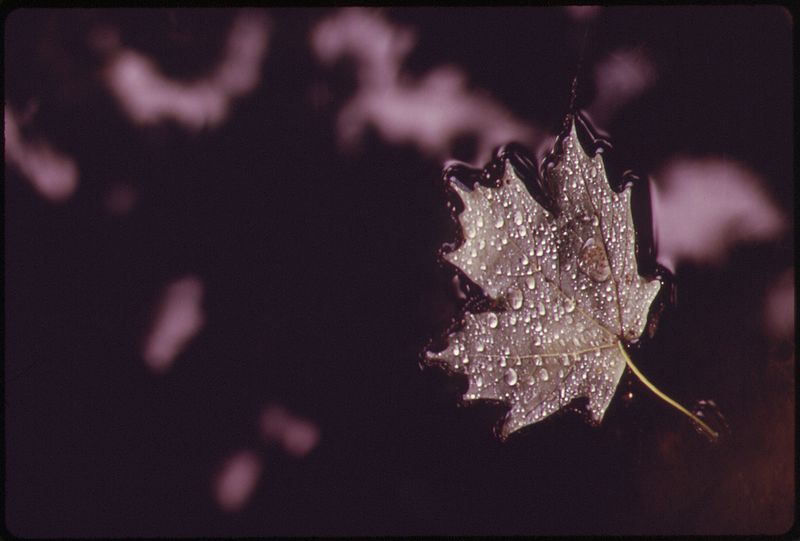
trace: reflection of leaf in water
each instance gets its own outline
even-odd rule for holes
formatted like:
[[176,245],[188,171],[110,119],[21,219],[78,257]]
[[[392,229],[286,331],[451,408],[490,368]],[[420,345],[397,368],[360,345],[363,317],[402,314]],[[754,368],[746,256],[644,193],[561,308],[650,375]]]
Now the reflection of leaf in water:
[[655,389],[633,365],[623,345],[638,339],[645,329],[649,309],[660,288],[659,280],[640,277],[637,269],[630,186],[617,193],[610,187],[601,155],[589,156],[579,142],[574,117],[570,117],[570,129],[559,141],[561,149],[545,174],[543,200],[551,200],[547,210],[533,198],[520,178],[519,155],[500,152],[500,187],[465,186],[456,168],[445,174],[465,207],[459,218],[465,242],[456,250],[444,255],[446,260],[460,269],[489,296],[504,303],[505,311],[466,312],[464,328],[450,335],[448,346],[441,352],[427,352],[427,360],[441,362],[469,377],[466,400],[491,399],[510,402],[510,410],[501,428],[502,437],[542,419],[580,397],[587,397],[592,420],[601,422],[626,365],[654,392],[692,418],[713,438],[715,433],[685,409]]

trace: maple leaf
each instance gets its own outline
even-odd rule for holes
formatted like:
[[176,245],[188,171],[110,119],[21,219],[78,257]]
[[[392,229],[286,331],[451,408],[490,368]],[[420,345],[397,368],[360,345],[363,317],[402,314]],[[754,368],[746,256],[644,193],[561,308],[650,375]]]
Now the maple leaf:
[[463,203],[463,210],[458,217],[465,241],[443,257],[460,270],[501,306],[499,310],[464,314],[464,327],[448,336],[448,346],[440,352],[426,351],[427,362],[440,362],[468,376],[469,384],[465,400],[492,399],[511,404],[500,431],[502,438],[523,427],[539,421],[580,397],[587,397],[590,418],[599,425],[611,401],[627,364],[650,389],[687,415],[715,438],[713,431],[684,408],[655,388],[634,366],[624,346],[639,339],[647,325],[649,310],[661,286],[660,280],[639,276],[636,259],[636,241],[631,209],[631,186],[626,186],[618,193],[610,187],[601,153],[590,156],[581,145],[576,130],[575,115],[568,116],[568,130],[559,138],[536,187],[539,203],[528,190],[519,175],[536,170],[517,152],[502,150],[481,174],[499,176],[499,186],[487,187],[475,182],[476,172],[458,164],[445,170],[445,178]]

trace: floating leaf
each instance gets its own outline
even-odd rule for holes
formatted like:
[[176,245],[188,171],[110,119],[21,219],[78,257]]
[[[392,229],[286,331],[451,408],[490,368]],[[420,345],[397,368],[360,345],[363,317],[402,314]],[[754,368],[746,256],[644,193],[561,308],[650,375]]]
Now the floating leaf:
[[534,183],[535,200],[523,182],[521,176],[540,178],[534,165],[522,154],[507,147],[481,174],[498,177],[499,186],[487,187],[475,182],[479,173],[460,165],[450,167],[444,175],[464,206],[459,218],[465,242],[444,257],[500,305],[498,310],[464,314],[464,327],[450,335],[445,350],[425,353],[429,362],[440,362],[469,377],[465,400],[492,399],[511,404],[501,430],[502,436],[539,421],[578,398],[587,396],[590,418],[600,423],[627,364],[651,390],[705,427],[701,421],[655,388],[633,365],[624,346],[639,339],[647,325],[649,309],[659,291],[661,282],[638,275],[630,185],[618,192],[611,188],[600,152],[591,157],[579,142],[574,115],[569,115],[569,129],[560,137],[538,184]]

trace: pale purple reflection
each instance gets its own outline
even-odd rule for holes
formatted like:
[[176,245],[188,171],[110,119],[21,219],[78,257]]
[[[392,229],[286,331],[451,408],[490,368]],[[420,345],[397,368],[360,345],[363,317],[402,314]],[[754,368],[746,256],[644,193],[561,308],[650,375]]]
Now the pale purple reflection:
[[457,274],[453,276],[451,283],[453,287],[453,291],[454,291],[457,298],[461,300],[465,300],[468,298],[464,292],[464,288],[460,278]]
[[154,61],[134,50],[119,47],[114,32],[108,29],[99,29],[93,36],[91,40],[95,47],[107,53],[111,59],[104,72],[104,80],[126,113],[136,124],[153,124],[168,120],[172,120],[192,130],[218,126],[227,118],[232,100],[252,92],[258,85],[261,75],[260,69],[267,52],[269,37],[269,21],[261,11],[245,10],[234,20],[221,61],[208,77],[188,83],[172,79],[161,73]]
[[648,89],[656,80],[656,68],[653,62],[643,50],[637,49],[628,49],[614,52],[597,63],[594,67],[595,98],[587,110],[593,121],[599,126],[606,126],[609,120],[625,105]]
[[254,452],[250,450],[241,450],[228,457],[224,462],[213,480],[213,492],[215,500],[220,509],[226,512],[236,512],[241,510],[248,502],[258,484],[263,472],[263,460]]
[[599,13],[602,6],[590,5],[571,5],[563,7],[567,14],[571,19],[577,22],[585,22],[594,19]]
[[194,276],[187,276],[171,283],[164,290],[150,331],[144,343],[143,359],[147,367],[155,373],[162,374],[168,370],[187,343],[197,334],[204,324],[205,318],[201,305],[204,291],[202,280]]
[[481,163],[489,158],[494,147],[514,140],[531,147],[539,143],[542,136],[536,128],[515,118],[511,112],[484,93],[469,91],[463,70],[453,66],[437,67],[419,80],[401,70],[403,61],[417,40],[411,31],[390,24],[378,12],[361,8],[347,8],[340,11],[319,23],[312,31],[311,44],[316,56],[328,66],[341,58],[350,57],[356,61],[358,90],[340,112],[337,125],[340,142],[345,148],[352,148],[358,143],[368,126],[373,126],[387,142],[394,144],[413,143],[424,154],[442,160],[451,158],[454,141],[463,135],[477,138],[477,162]]
[[25,140],[22,135],[15,115],[9,106],[5,104],[4,113],[5,157],[8,163],[13,165],[25,177],[29,180],[37,192],[48,200],[55,202],[62,202],[68,199],[77,189],[79,172],[77,165],[73,159],[66,155],[53,149],[47,142],[40,140]]
[[786,220],[762,188],[764,180],[742,164],[723,159],[695,159],[681,158],[668,163],[655,178],[651,189],[654,224],[658,248],[658,261],[674,271],[681,262],[708,264],[720,263],[735,244],[745,242],[763,242],[777,237],[787,226]]
[[311,421],[294,416],[281,405],[269,404],[264,408],[259,421],[261,434],[268,442],[277,443],[281,445],[287,453],[297,457],[302,457],[311,452],[318,443],[320,436],[319,428]]
[[766,294],[763,317],[766,334],[776,340],[792,340],[795,330],[795,272],[792,268],[785,271],[770,287]]

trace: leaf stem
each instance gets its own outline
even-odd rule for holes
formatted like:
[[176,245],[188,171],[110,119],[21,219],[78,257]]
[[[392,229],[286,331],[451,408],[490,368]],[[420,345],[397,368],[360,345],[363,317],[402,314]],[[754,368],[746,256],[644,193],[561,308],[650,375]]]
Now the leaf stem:
[[653,383],[648,380],[638,369],[633,363],[630,357],[623,346],[621,342],[618,342],[618,346],[628,366],[639,379],[643,383],[655,394],[660,398],[687,416],[714,441],[718,440],[719,434],[711,428],[703,421],[674,400],[655,387]]

